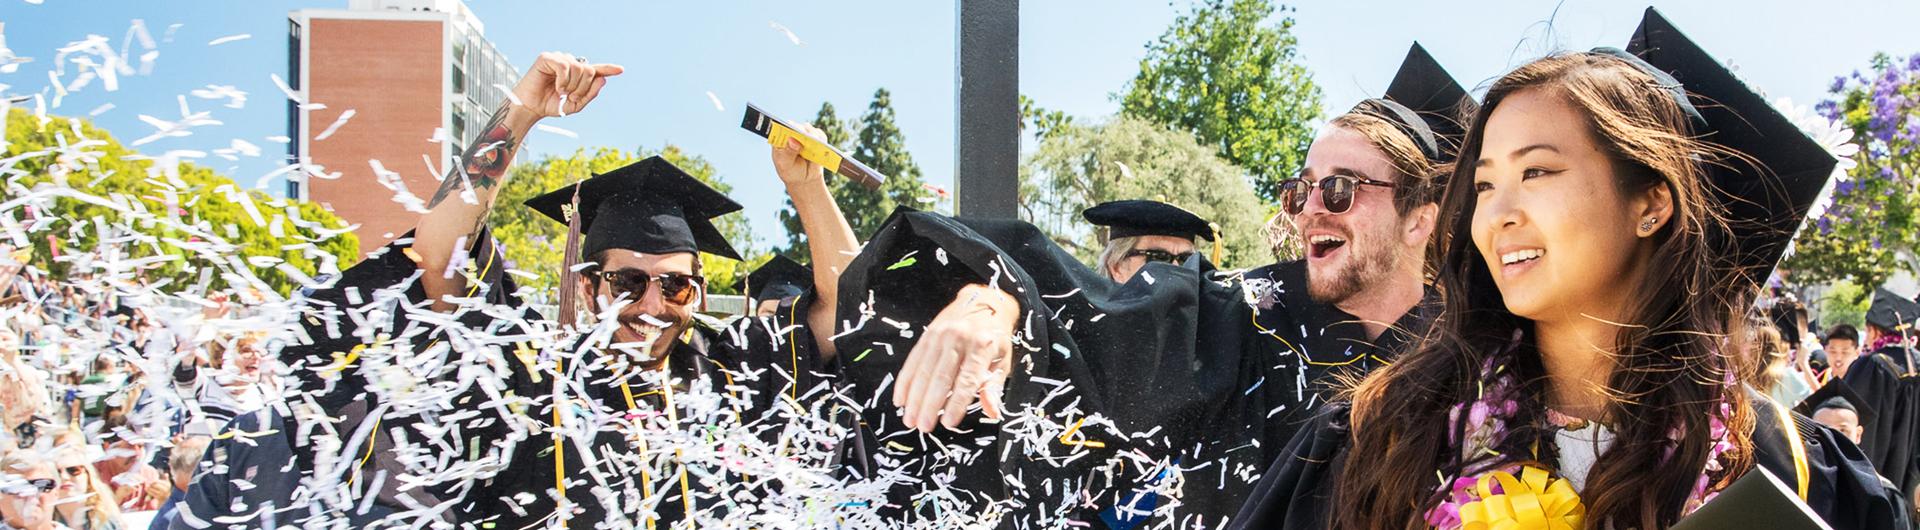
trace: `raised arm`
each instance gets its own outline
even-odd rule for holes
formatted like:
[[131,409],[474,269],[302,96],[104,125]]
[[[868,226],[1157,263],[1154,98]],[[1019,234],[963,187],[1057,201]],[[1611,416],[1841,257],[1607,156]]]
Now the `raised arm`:
[[511,97],[488,120],[477,138],[465,149],[427,204],[429,211],[422,216],[415,230],[413,248],[421,260],[423,289],[439,311],[453,308],[443,297],[464,294],[466,279],[460,275],[448,273],[455,255],[466,253],[472,248],[500,187],[506,182],[507,170],[527,133],[540,119],[577,113],[598,95],[608,78],[624,71],[619,65],[591,64],[566,53],[548,52],[540,55],[511,93]]
[[[776,170],[785,186],[800,219],[809,244],[815,299],[808,313],[807,320],[823,360],[829,360],[837,353],[832,341],[840,275],[852,260],[859,247],[859,241],[826,186],[822,166],[800,157],[801,143],[791,139],[789,145],[774,147],[772,157]],[[800,132],[819,139],[824,135],[818,128],[804,124],[799,126]]]

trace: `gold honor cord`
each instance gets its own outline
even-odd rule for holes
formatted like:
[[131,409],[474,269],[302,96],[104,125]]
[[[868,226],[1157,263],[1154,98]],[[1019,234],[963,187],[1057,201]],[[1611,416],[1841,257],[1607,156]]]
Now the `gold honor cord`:
[[802,143],[801,155],[804,159],[816,163],[856,182],[870,190],[878,190],[887,177],[853,158],[845,155],[826,143],[797,131],[793,126],[765,112],[749,102],[741,127],[768,139],[769,144],[777,148],[785,146],[791,140],[798,140]]

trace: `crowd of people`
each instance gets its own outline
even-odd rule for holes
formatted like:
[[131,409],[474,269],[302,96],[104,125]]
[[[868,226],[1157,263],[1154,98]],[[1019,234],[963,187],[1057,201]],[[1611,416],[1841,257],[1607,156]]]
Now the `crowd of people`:
[[222,301],[203,309],[173,309],[168,313],[192,315],[188,319],[162,320],[153,312],[82,287],[86,282],[69,282],[15,262],[0,267],[0,298],[5,298],[6,325],[0,325],[0,407],[6,424],[0,431],[0,466],[11,474],[2,487],[10,502],[0,502],[0,524],[17,529],[71,528],[93,530],[167,528],[171,508],[183,498],[211,439],[237,414],[260,409],[277,398],[279,384],[268,368],[266,335],[256,332],[228,333],[199,324],[228,316],[236,308]]
[[[414,230],[283,301],[287,311],[252,320],[222,295],[167,298],[81,275],[56,279],[20,257],[6,262],[0,352],[1,520],[7,528],[192,528],[403,524],[508,528],[804,527],[1201,528],[1666,528],[1719,501],[1780,503],[1837,528],[1902,528],[1914,521],[1919,395],[1911,330],[1920,304],[1881,290],[1860,326],[1818,320],[1786,289],[1763,290],[1836,160],[1653,9],[1624,48],[1549,54],[1501,75],[1478,101],[1416,43],[1387,91],[1328,120],[1307,150],[1302,173],[1275,190],[1294,259],[1243,270],[1218,270],[1198,242],[1219,239],[1215,225],[1174,205],[1136,199],[1093,206],[1084,215],[1109,238],[1097,265],[1084,265],[1029,223],[901,210],[874,234],[855,234],[826,188],[824,163],[839,160],[811,126],[773,123],[771,160],[806,233],[811,267],[779,259],[745,281],[752,313],[723,321],[701,315],[703,257],[741,259],[713,221],[742,207],[662,157],[646,158],[512,205],[494,205],[522,138],[542,120],[583,112],[624,68],[543,53],[445,177]],[[495,207],[529,207],[567,229],[555,312],[532,309],[484,222]],[[1769,496],[1736,486],[1769,474],[1789,486]]]

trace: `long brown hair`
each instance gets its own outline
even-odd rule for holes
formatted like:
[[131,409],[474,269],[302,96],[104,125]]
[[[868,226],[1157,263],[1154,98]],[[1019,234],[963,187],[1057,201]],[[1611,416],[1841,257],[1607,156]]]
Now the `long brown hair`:
[[[1487,118],[1508,96],[1527,90],[1549,90],[1582,112],[1586,126],[1611,159],[1617,187],[1626,195],[1664,185],[1674,200],[1674,217],[1652,236],[1653,253],[1633,286],[1613,356],[1606,421],[1616,440],[1590,471],[1582,496],[1592,526],[1655,528],[1674,523],[1711,451],[1708,417],[1726,402],[1730,465],[1714,480],[1723,482],[1751,467],[1753,411],[1744,391],[1729,382],[1740,367],[1721,352],[1729,319],[1748,291],[1725,283],[1737,275],[1718,274],[1731,260],[1712,251],[1711,241],[1725,226],[1706,191],[1704,166],[1726,156],[1725,150],[1692,139],[1689,122],[1666,88],[1647,73],[1618,58],[1596,52],[1551,55],[1518,68],[1493,83],[1462,144],[1459,161],[1445,191],[1436,245],[1444,305],[1427,336],[1395,363],[1371,374],[1347,394],[1354,404],[1351,455],[1337,480],[1332,526],[1345,529],[1393,529],[1423,526],[1423,514],[1442,499],[1436,473],[1450,481],[1471,466],[1555,460],[1544,416],[1547,376],[1534,340],[1532,322],[1509,311],[1470,235],[1475,206],[1474,177]],[[1478,399],[1488,365],[1504,365],[1516,385],[1519,410],[1493,448],[1500,456],[1469,462],[1452,440],[1463,439],[1467,414],[1450,421],[1451,407]]]

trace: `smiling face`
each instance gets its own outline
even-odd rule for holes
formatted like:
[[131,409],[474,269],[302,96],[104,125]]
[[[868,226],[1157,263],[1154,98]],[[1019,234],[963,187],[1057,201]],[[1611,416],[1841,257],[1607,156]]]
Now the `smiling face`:
[[234,347],[231,360],[235,369],[242,375],[250,376],[257,375],[260,371],[263,359],[263,354],[259,340],[250,337],[235,340]]
[[[1380,186],[1357,185],[1350,209],[1336,214],[1327,209],[1324,195],[1316,185],[1308,197],[1304,209],[1292,219],[1306,247],[1310,296],[1316,301],[1333,304],[1344,301],[1372,285],[1377,285],[1400,270],[1402,260],[1419,258],[1417,252],[1431,230],[1409,230],[1413,215],[1403,216],[1395,209],[1394,189]],[[1401,182],[1387,155],[1359,131],[1334,125],[1314,141],[1308,152],[1301,178],[1314,183],[1333,175],[1344,175],[1386,182]]]
[[[627,304],[619,315],[621,325],[614,330],[612,344],[652,342],[647,352],[634,352],[642,365],[651,366],[665,359],[675,339],[685,332],[691,323],[693,310],[699,305],[705,286],[697,286],[696,295],[687,304],[676,304],[664,298],[659,281],[651,278],[663,274],[674,273],[688,275],[697,274],[695,253],[648,254],[619,249],[606,251],[600,271],[639,271],[650,277],[644,290],[633,303]],[[585,299],[593,301],[591,308],[596,313],[614,304],[616,293],[606,281],[596,283],[583,277],[581,286]]]
[[1514,93],[1496,107],[1485,125],[1483,142],[1473,175],[1476,197],[1471,227],[1473,241],[1510,312],[1535,321],[1591,316],[1611,320],[1626,305],[1627,285],[1635,285],[1637,268],[1650,257],[1650,247],[1636,230],[1647,215],[1664,217],[1653,206],[1658,200],[1646,193],[1625,194],[1618,188],[1614,164],[1590,130],[1587,118],[1564,98],[1548,89],[1535,88]]

